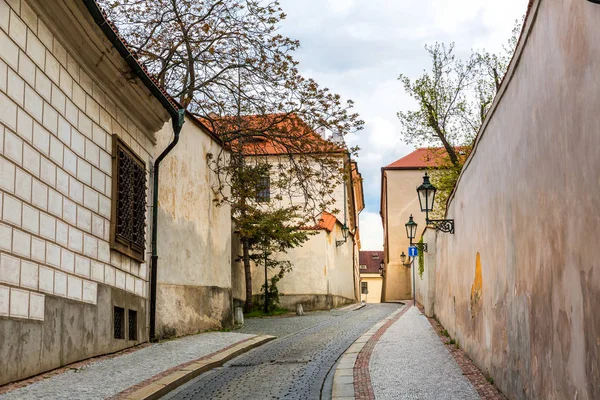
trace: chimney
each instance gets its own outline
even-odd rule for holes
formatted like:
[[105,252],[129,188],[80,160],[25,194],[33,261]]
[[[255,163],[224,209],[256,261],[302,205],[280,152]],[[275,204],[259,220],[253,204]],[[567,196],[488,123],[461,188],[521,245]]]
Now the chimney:
[[327,135],[326,130],[324,127],[320,127],[318,128],[317,128],[316,132],[321,138],[325,140],[327,139]]
[[333,132],[330,139],[333,142],[340,145],[345,145],[345,143],[344,138],[342,134],[338,132]]

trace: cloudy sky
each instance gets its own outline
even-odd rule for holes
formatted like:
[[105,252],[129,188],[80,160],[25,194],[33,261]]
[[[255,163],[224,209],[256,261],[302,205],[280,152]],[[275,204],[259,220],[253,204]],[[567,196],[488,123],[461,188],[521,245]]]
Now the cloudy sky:
[[364,130],[346,139],[349,145],[360,145],[359,168],[363,176],[366,208],[360,215],[362,249],[368,250],[382,249],[383,236],[379,214],[380,184],[380,168],[411,152],[416,146],[404,143],[399,133],[400,128],[396,115],[397,111],[413,108],[415,104],[405,93],[397,79],[400,72],[414,78],[431,65],[423,46],[438,41],[447,43],[455,42],[459,54],[467,55],[471,49],[483,49],[497,53],[510,37],[515,20],[525,14],[527,0],[506,0],[500,1],[474,0],[279,0],[288,16],[282,27],[282,33],[301,41],[302,46],[297,55],[301,71],[344,97],[355,100],[357,110],[366,123]]

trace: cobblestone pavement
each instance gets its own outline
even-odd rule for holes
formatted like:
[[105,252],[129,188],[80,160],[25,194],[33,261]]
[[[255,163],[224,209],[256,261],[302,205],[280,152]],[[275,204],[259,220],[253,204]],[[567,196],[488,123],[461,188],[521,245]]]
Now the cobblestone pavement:
[[35,399],[96,400],[110,397],[128,388],[153,376],[178,365],[197,359],[254,336],[248,334],[213,332],[150,345],[137,351],[89,363],[80,368],[74,369],[31,384],[7,393],[0,396],[0,400],[20,400]]
[[363,333],[373,325],[399,308],[399,304],[374,304],[355,311],[336,311],[311,313],[301,317],[251,319],[247,321],[247,326],[237,332],[278,335],[279,339],[251,351],[227,363],[222,367],[209,372],[193,380],[163,398],[166,399],[194,399],[198,400],[221,399],[320,399],[323,384],[330,370],[342,353]]
[[425,316],[415,307],[411,307],[401,318],[388,328],[376,344],[371,356],[370,367],[370,377],[376,399],[390,399],[399,400],[404,399],[467,400],[480,398],[476,391],[469,381],[463,374],[459,366],[443,344]]

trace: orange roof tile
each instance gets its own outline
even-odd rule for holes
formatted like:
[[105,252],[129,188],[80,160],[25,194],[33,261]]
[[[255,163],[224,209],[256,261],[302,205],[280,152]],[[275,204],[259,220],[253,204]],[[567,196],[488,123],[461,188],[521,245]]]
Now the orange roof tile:
[[325,230],[331,233],[335,227],[335,225],[338,220],[335,216],[329,213],[324,211],[321,215],[317,224],[313,226],[309,227],[305,227],[301,229],[308,230]]
[[[405,156],[384,167],[383,169],[421,169],[435,167],[440,165],[446,153],[445,149],[442,147],[437,147],[435,148],[419,148]],[[456,149],[460,151],[467,148],[463,147],[457,147]]]
[[[346,151],[345,147],[325,139],[311,129],[301,118],[294,114],[268,114],[264,115],[251,115],[241,116],[241,123],[237,122],[237,117],[229,117],[203,122],[208,126],[212,126],[217,135],[233,147],[239,142],[240,129],[246,137],[244,144],[243,152],[248,155],[268,155],[314,153],[342,153]],[[232,132],[233,139],[228,139],[228,132]]]

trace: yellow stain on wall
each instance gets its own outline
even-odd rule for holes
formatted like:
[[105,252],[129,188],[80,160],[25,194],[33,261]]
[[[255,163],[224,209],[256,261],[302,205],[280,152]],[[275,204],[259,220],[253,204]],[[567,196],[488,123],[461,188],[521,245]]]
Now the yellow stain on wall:
[[324,275],[327,276],[327,267],[325,264],[324,269]]
[[471,308],[472,318],[475,318],[479,312],[481,308],[480,302],[482,295],[482,270],[480,257],[480,253],[477,251],[476,258],[476,265],[475,276],[471,290]]

